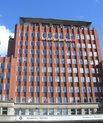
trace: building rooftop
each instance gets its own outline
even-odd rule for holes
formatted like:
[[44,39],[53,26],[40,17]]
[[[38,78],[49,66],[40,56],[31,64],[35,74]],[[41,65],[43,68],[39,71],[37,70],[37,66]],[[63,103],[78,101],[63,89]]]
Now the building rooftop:
[[20,17],[20,24],[29,23],[33,23],[31,24],[36,23],[40,23],[49,24],[53,24],[66,25],[71,25],[80,26],[84,26],[89,27],[91,24],[91,22],[87,21],[71,20],[65,20],[59,19],[45,18],[38,18],[24,17]]

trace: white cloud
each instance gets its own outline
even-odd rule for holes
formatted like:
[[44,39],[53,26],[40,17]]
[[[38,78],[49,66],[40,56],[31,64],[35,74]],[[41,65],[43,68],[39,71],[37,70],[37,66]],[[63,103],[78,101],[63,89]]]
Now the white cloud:
[[0,55],[2,56],[6,56],[7,54],[8,44],[9,36],[14,37],[14,33],[11,32],[6,26],[2,25],[0,25]]

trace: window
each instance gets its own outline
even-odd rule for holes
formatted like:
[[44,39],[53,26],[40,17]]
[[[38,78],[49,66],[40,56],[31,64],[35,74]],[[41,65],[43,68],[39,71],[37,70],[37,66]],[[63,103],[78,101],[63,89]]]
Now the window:
[[88,92],[91,93],[91,87],[87,87]]
[[16,86],[16,92],[20,92],[20,86]]
[[93,43],[93,48],[96,49],[96,45],[94,44]]
[[66,93],[66,87],[62,87],[62,92]]
[[68,69],[68,73],[72,73],[72,67],[69,67]]
[[53,82],[53,80],[52,76],[48,76],[48,82]]
[[99,64],[97,59],[96,61],[95,59],[95,65],[98,65]]
[[66,33],[66,38],[69,39],[69,35],[70,34]]
[[66,97],[62,97],[62,103],[67,103],[67,98]]
[[60,42],[60,47],[63,47],[64,46],[63,42]]
[[64,76],[61,76],[61,82],[66,82],[66,80]]
[[72,82],[72,77],[68,77],[68,81],[71,82]]
[[82,48],[86,48],[86,45],[84,44],[82,44]]
[[82,51],[79,51],[78,54],[80,56],[82,56]]
[[89,52],[89,56],[93,56],[92,52]]
[[91,39],[94,40],[95,40],[94,35],[91,35]]
[[60,58],[60,64],[64,64],[64,59],[62,58]]
[[49,92],[53,92],[53,86],[49,86],[48,89]]
[[34,58],[30,58],[30,62],[33,63],[34,63]]
[[58,85],[56,88],[56,92],[60,92],[60,87]]
[[86,82],[90,82],[90,77],[86,77]]
[[86,92],[86,88],[84,87],[82,87],[82,92],[86,93],[84,92]]
[[65,54],[70,56],[70,51],[67,50],[66,52],[67,53]]
[[85,78],[83,77],[81,77],[81,82],[85,82]]
[[33,86],[30,86],[29,88],[29,92],[33,92],[34,90]]
[[90,35],[88,33],[86,36],[87,40],[90,40]]
[[84,40],[84,35],[82,34],[80,35],[82,40]]
[[54,58],[54,63],[59,63],[59,62],[58,58]]
[[73,87],[69,87],[69,92],[72,93],[73,93]]
[[39,72],[39,67],[35,67],[35,71],[38,72]]
[[42,67],[42,72],[46,72],[46,67]]
[[54,53],[56,55],[58,55],[58,50],[55,50]]
[[55,70],[55,72],[59,72],[59,67],[56,67]]
[[87,54],[84,50],[83,55],[83,56],[87,56]]
[[60,82],[59,76],[56,76],[55,79],[56,82]]
[[35,92],[39,92],[39,86],[35,86]]
[[52,72],[52,67],[48,67],[48,72]]
[[36,37],[39,37],[40,33],[38,32],[36,32]]
[[95,69],[93,68],[91,68],[91,72],[94,73],[95,73]]
[[43,41],[42,44],[45,48],[46,45],[46,41]]
[[79,93],[79,87],[74,87],[75,93]]
[[52,55],[52,50],[49,50],[47,51],[49,55]]
[[61,69],[62,74],[63,73],[65,72],[65,68],[63,66]]
[[71,64],[71,59],[67,59],[67,64]]
[[29,81],[32,82],[34,81],[34,76],[29,76]]
[[92,81],[95,82],[96,82],[96,77],[92,77]]
[[45,37],[46,39],[46,33],[44,31],[42,35],[44,39]]
[[80,39],[79,34],[76,34],[76,39]]
[[58,42],[54,42],[54,46],[57,47],[58,47]]
[[39,46],[39,41],[37,41],[36,44],[36,46]]
[[88,48],[91,48],[91,44],[88,44]]
[[46,63],[46,58],[42,58],[42,63]]
[[63,34],[61,33],[60,32],[59,36],[62,40],[63,37]]
[[42,82],[46,82],[47,80],[46,81],[46,76],[43,76],[42,78]]
[[45,86],[42,87],[42,92],[46,92],[47,91],[47,87]]
[[78,82],[78,77],[74,77],[74,82]]
[[60,97],[56,97],[56,103],[60,103],[61,101]]
[[22,86],[22,92],[26,92],[26,87],[24,86]]
[[31,41],[31,46],[34,46],[34,41]]
[[52,45],[52,43],[51,42],[47,42],[49,47],[53,46]]
[[54,38],[58,39],[56,38],[58,38],[58,34],[56,33],[54,33]]
[[94,91],[95,93],[99,91],[98,90],[97,87],[94,87]]
[[20,103],[20,97],[18,96],[16,96],[16,103]]
[[76,64],[76,59],[72,59],[72,64]]
[[49,109],[48,111],[48,115],[54,115],[54,109]]
[[95,53],[94,51],[94,56],[97,57],[98,56],[96,51]]
[[85,73],[89,73],[89,69],[87,68],[85,68]]
[[73,72],[76,73],[77,73],[77,68],[73,68]]
[[48,34],[48,38],[52,38],[50,37],[52,36],[50,32]]
[[27,58],[25,56],[23,59],[24,62],[27,62]]
[[22,98],[21,102],[24,103],[26,102],[26,97],[22,96]]
[[84,64],[88,64],[88,62],[85,58],[84,63]]
[[22,54],[22,49],[18,49],[18,54]]
[[35,50],[35,54],[39,54],[41,52],[39,50]]
[[60,50],[59,53],[59,55],[64,55],[64,51],[62,50]]
[[74,97],[70,97],[70,103],[74,103]]
[[52,62],[52,58],[50,58],[46,61],[49,61],[47,62],[51,64]]
[[74,51],[72,51],[72,55],[75,56],[76,54],[76,52]]
[[43,50],[42,53],[44,55],[46,55],[46,50]]
[[39,82],[40,80],[39,76],[36,76],[35,78],[36,82]]
[[80,73],[84,73],[84,69],[82,68],[80,68]]
[[3,107],[2,110],[2,115],[7,115],[8,111],[8,108],[7,107]]
[[77,43],[77,47],[80,48],[81,48],[81,44],[79,43]]
[[81,58],[79,61],[79,64],[83,64],[83,60]]
[[39,58],[37,58],[35,59],[36,63],[39,63]]

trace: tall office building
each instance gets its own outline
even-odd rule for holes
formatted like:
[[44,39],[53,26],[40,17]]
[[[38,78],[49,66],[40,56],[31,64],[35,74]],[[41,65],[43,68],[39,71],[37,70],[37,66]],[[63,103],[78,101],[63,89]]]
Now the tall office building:
[[[103,86],[101,74],[100,75],[101,70],[99,66],[102,59],[98,37],[97,32],[95,28],[92,29],[90,28],[91,22],[83,21],[64,20],[56,19],[29,18],[22,17],[21,16],[19,24],[16,24],[15,29],[15,35],[14,39],[10,38],[9,42],[8,51],[7,57],[4,58],[0,57],[0,96],[1,104],[0,108],[1,112],[1,121],[5,121],[2,116],[6,114],[11,121],[34,121],[32,122],[41,121],[61,121],[61,122],[65,121],[69,122],[74,121],[74,122],[83,121],[83,122],[92,120],[94,121],[103,121],[103,115],[102,117],[103,109]],[[88,117],[85,116],[88,115]]]

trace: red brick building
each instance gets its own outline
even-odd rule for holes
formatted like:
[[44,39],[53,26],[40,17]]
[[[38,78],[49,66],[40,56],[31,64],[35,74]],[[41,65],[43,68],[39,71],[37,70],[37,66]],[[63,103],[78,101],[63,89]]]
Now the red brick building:
[[29,18],[21,17],[19,24],[16,24],[15,29],[15,35],[14,39],[10,38],[9,42],[8,51],[8,57],[0,58],[0,99],[3,101],[8,101],[12,99],[16,103],[32,103],[37,104],[35,103],[46,104],[44,103],[53,104],[62,104],[83,103],[92,103],[99,102],[103,100],[103,85],[101,80],[98,74],[98,67],[96,67],[101,61],[102,59],[99,42],[98,36],[97,32],[95,28],[92,29],[90,28],[91,22],[81,21],[64,20],[54,19]]

